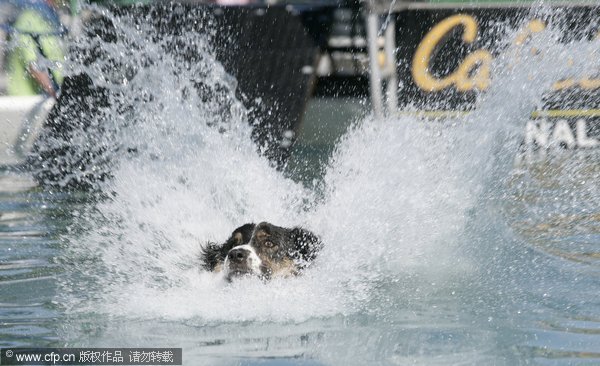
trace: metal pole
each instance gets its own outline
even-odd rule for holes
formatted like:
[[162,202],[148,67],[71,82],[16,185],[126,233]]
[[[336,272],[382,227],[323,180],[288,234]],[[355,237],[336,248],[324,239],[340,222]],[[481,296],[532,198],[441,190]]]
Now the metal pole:
[[385,40],[384,47],[386,58],[386,77],[387,81],[386,86],[387,112],[389,114],[396,113],[398,108],[398,82],[396,66],[396,56],[395,23],[395,19],[391,17],[385,30],[384,38]]
[[381,75],[381,70],[379,66],[378,57],[379,48],[377,43],[379,23],[379,15],[370,12],[367,16],[367,27],[368,47],[370,71],[370,85],[371,101],[374,114],[377,119],[383,117],[383,101]]

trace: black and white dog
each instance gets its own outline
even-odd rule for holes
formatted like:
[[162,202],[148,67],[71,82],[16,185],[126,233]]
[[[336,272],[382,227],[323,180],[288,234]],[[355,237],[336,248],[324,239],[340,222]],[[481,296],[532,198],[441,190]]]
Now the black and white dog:
[[322,242],[316,235],[309,231],[299,227],[290,229],[276,226],[266,222],[256,224],[246,224],[234,230],[229,239],[224,244],[208,243],[202,250],[201,259],[203,268],[208,271],[219,272],[224,272],[225,278],[229,281],[236,277],[248,275],[254,275],[264,279],[269,279],[275,277],[285,277],[298,275],[313,262],[322,247]]

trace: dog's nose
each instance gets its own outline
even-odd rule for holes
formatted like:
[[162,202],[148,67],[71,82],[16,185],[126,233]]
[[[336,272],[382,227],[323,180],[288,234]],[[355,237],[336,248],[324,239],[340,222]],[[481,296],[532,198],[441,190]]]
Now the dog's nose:
[[235,249],[230,250],[228,254],[228,256],[229,260],[233,262],[240,263],[244,261],[248,258],[248,250],[244,249],[237,249],[233,248]]

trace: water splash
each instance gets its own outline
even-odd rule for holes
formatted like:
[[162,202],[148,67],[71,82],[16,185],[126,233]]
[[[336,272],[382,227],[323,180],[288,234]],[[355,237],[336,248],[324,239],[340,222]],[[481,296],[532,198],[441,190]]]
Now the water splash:
[[[134,147],[132,156],[118,152],[112,179],[101,188],[109,195],[83,213],[73,228],[77,232],[66,237],[73,276],[64,282],[66,308],[73,312],[94,312],[129,318],[193,319],[197,324],[249,321],[300,322],[312,318],[385,310],[386,303],[372,304],[382,287],[416,281],[469,281],[481,268],[471,242],[482,241],[502,218],[496,216],[481,222],[481,213],[507,193],[502,189],[520,140],[523,119],[541,102],[541,93],[566,71],[556,67],[554,58],[590,51],[589,42],[559,43],[555,32],[545,32],[526,46],[541,51],[534,55],[509,47],[494,64],[494,83],[474,114],[437,123],[410,116],[380,120],[369,118],[358,122],[338,144],[323,179],[324,193],[302,186],[275,170],[251,142],[247,112],[235,98],[233,83],[212,56],[209,43],[202,36],[189,38],[187,44],[202,55],[196,65],[162,52],[165,43],[172,44],[173,39],[159,37],[130,19],[115,17],[119,35],[117,43],[98,43],[96,47],[136,71],[119,84],[107,83],[121,100],[108,105],[104,123],[115,126],[115,138],[120,146]],[[304,225],[322,235],[326,246],[315,266],[302,277],[264,283],[249,279],[226,285],[217,275],[199,272],[197,254],[206,240],[223,241],[237,225],[264,220],[285,226]],[[104,58],[83,67],[101,84],[109,79]],[[206,94],[194,94],[194,81],[207,85]]]

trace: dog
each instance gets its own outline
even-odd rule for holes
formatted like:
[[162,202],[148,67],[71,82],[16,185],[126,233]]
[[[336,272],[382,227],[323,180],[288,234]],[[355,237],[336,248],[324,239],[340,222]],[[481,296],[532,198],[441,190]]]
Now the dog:
[[323,245],[319,237],[313,233],[300,227],[288,228],[276,226],[267,222],[262,222],[256,225],[252,223],[246,224],[235,229],[225,243],[220,244],[209,242],[203,247],[201,255],[202,266],[205,270],[213,272],[224,272],[225,279],[230,282],[235,278],[246,276],[256,276],[262,279],[267,280],[276,277],[288,277],[300,275],[316,258]]

